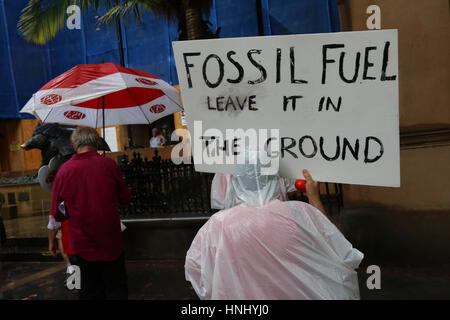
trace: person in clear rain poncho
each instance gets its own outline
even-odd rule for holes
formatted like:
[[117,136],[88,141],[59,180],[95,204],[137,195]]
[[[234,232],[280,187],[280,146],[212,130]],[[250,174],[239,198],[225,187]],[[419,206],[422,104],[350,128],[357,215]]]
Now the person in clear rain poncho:
[[292,190],[292,183],[275,175],[262,175],[263,167],[258,160],[254,165],[247,159],[245,164],[236,166],[235,175],[216,174],[212,182],[211,199],[212,208],[223,209],[216,213],[204,224],[195,237],[187,253],[185,264],[185,272],[186,280],[190,281],[199,299],[359,299],[358,279],[356,271],[363,257],[362,253],[353,247],[327,217],[320,201],[318,183],[314,181],[305,169],[303,173],[307,181],[306,189],[310,204],[298,201],[287,201],[286,193]]

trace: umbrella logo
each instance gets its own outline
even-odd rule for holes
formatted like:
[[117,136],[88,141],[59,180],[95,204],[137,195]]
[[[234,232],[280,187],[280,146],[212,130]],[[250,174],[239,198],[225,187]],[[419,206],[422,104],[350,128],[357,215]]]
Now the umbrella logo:
[[64,114],[65,117],[69,119],[76,120],[80,120],[85,118],[86,116],[85,114],[79,111],[72,110],[70,111],[66,111]]
[[165,105],[161,104],[156,104],[152,106],[151,106],[149,111],[152,113],[159,113],[163,112],[166,108]]
[[46,105],[51,105],[59,102],[62,100],[62,96],[61,95],[53,94],[48,94],[40,99],[41,103],[45,104]]
[[146,85],[157,85],[158,83],[154,81],[143,78],[136,78],[135,80],[140,83]]

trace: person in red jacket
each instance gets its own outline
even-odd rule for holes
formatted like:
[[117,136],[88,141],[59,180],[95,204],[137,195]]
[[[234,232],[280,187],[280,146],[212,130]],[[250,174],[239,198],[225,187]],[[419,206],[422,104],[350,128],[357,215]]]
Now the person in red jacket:
[[81,282],[80,299],[127,299],[127,281],[125,266],[123,237],[121,231],[120,216],[118,206],[128,204],[131,199],[131,195],[118,166],[114,160],[97,154],[97,150],[100,137],[95,129],[86,127],[78,127],[71,136],[72,143],[77,153],[60,167],[53,184],[51,213],[57,221],[68,221],[68,231],[70,248],[75,254],[70,257],[72,265],[79,266],[81,274]]

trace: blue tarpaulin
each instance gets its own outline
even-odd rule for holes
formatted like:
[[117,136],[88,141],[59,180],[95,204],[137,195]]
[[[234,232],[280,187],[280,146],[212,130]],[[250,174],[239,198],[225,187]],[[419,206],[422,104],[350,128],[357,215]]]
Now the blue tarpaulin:
[[[27,4],[29,0],[0,0],[0,118],[27,118],[31,116],[18,113],[31,96],[48,81],[78,64],[110,62],[120,64],[119,43],[115,26],[98,25],[97,20],[106,10],[91,11],[81,15],[81,29],[70,30],[66,28],[44,47],[26,42],[19,34],[16,27],[21,11]],[[338,10],[335,0],[213,0],[208,19],[213,33],[220,27],[219,38],[310,33],[339,32],[339,21]],[[125,66],[142,70],[164,79],[171,84],[178,83],[171,42],[177,40],[179,32],[177,23],[145,13],[141,22],[131,22],[121,25]]]

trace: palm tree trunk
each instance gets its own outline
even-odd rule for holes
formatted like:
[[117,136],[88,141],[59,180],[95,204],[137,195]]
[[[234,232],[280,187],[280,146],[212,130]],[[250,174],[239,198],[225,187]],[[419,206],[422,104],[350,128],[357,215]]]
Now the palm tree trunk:
[[182,0],[183,11],[181,11],[185,13],[185,19],[187,36],[187,40],[203,39],[204,31],[202,27],[202,12],[200,6],[196,0]]

